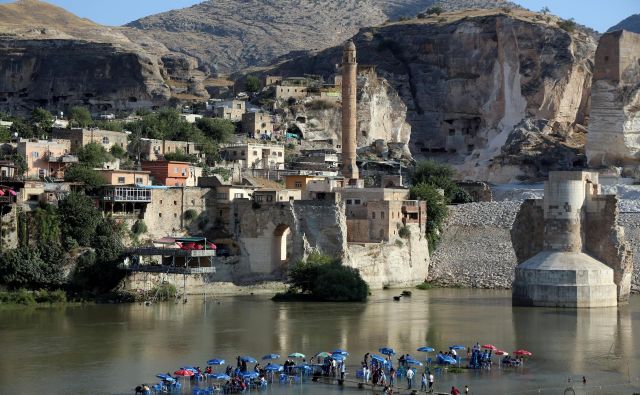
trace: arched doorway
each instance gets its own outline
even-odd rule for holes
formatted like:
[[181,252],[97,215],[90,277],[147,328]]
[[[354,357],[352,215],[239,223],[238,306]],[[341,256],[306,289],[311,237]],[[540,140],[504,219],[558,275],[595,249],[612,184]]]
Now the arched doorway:
[[290,243],[290,239],[291,233],[289,225],[284,224],[280,224],[275,228],[273,236],[272,257],[272,264],[274,269],[277,269],[284,265],[288,263],[288,247]]

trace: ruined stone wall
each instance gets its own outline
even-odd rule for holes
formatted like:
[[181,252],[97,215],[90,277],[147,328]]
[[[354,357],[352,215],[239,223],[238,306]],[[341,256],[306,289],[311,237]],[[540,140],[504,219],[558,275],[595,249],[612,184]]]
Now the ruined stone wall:
[[637,165],[640,161],[640,99],[640,35],[625,31],[615,31],[602,36],[596,55],[595,73],[591,96],[591,109],[589,130],[586,150],[589,166],[594,167],[612,165]]
[[584,245],[587,253],[610,267],[614,270],[614,281],[617,286],[618,300],[624,302],[628,301],[633,271],[633,260],[632,253],[626,240],[624,231],[617,225],[618,215],[618,201],[616,196],[608,195],[595,198],[588,206],[585,224],[586,231]]
[[424,234],[418,225],[408,225],[410,235],[407,239],[395,237],[389,243],[348,243],[348,255],[344,261],[346,265],[356,268],[372,289],[379,289],[385,287],[405,287],[414,286],[426,280],[429,273],[429,256],[428,243]]

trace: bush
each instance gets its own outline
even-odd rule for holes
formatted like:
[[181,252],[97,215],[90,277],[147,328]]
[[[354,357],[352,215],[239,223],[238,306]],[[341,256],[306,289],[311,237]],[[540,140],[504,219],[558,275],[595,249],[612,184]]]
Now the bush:
[[123,159],[126,157],[127,153],[125,149],[117,145],[113,145],[110,149],[109,153],[114,157],[119,159]]
[[189,209],[185,211],[183,215],[185,220],[190,222],[191,221],[197,218],[198,214],[196,210],[192,209]]
[[405,225],[406,226],[401,226],[398,231],[398,235],[402,238],[404,239],[408,239],[411,235],[411,232],[409,228]]
[[59,289],[54,291],[40,290],[34,292],[35,299],[37,303],[46,303],[50,304],[61,303],[67,303],[67,296],[65,291]]
[[69,112],[69,117],[70,125],[80,127],[89,127],[92,123],[92,118],[90,112],[86,108],[82,107],[72,107]]
[[164,154],[164,158],[169,161],[188,162],[195,163],[199,161],[197,157],[194,155],[188,154],[181,150],[177,150],[176,152],[172,152]]
[[417,289],[422,290],[429,290],[434,288],[434,286],[426,281],[416,286]]
[[32,293],[25,289],[22,288],[13,292],[0,292],[0,304],[12,304],[33,305],[37,303]]
[[457,204],[461,204],[472,203],[473,199],[471,195],[462,189],[458,188],[453,194],[452,201],[452,203]]
[[140,235],[147,232],[148,229],[144,221],[145,220],[139,219],[133,225],[131,231],[136,235]]
[[443,8],[439,6],[435,6],[428,9],[427,8],[426,14],[429,15],[439,15],[444,12]]
[[[292,295],[299,294],[303,300],[332,301],[344,302],[349,301],[365,301],[368,296],[368,286],[356,269],[342,265],[340,261],[326,255],[318,253],[312,253],[306,260],[296,263],[290,271],[289,277],[290,287],[287,297],[292,299]],[[274,299],[283,299],[284,295],[280,294]]]
[[99,188],[105,184],[105,181],[102,175],[97,171],[85,165],[79,164],[75,164],[68,168],[65,172],[64,179],[68,182],[79,182],[84,184],[85,188],[89,191],[93,191],[98,188]]
[[258,78],[257,77],[252,75],[248,75],[245,80],[246,88],[248,92],[250,92],[254,93],[259,91],[260,89],[260,82]]
[[209,137],[218,143],[223,143],[228,142],[235,133],[236,127],[234,123],[230,120],[218,118],[203,118],[205,117],[197,119],[196,126],[208,137]]
[[563,20],[559,22],[558,21],[558,26],[562,29],[570,33],[574,32],[577,26],[577,25],[573,18],[568,20]]
[[172,284],[168,283],[164,283],[159,285],[151,290],[150,295],[158,301],[167,301],[175,298],[177,294],[177,288]]
[[429,245],[429,250],[433,252],[439,241],[440,233],[448,212],[448,208],[445,199],[435,187],[426,183],[421,183],[414,186],[410,189],[411,198],[425,201],[427,206],[427,221],[426,232]]

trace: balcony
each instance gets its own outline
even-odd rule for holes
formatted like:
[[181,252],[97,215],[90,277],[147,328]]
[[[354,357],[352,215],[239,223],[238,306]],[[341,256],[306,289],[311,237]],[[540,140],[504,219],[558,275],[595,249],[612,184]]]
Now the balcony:
[[78,163],[79,161],[78,157],[74,155],[56,155],[48,154],[47,157],[48,162],[53,163]]
[[115,187],[104,187],[102,197],[101,195],[101,200],[107,202],[134,202],[151,203],[151,189],[126,186],[117,186]]

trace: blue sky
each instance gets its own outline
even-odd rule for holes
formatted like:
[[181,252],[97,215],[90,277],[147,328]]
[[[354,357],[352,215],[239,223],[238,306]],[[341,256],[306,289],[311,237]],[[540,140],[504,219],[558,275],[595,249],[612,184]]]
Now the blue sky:
[[[88,18],[99,23],[109,25],[120,25],[144,16],[172,9],[186,7],[200,2],[202,0],[48,0],[48,2],[58,5],[82,17]],[[604,31],[630,15],[640,13],[640,0],[511,0],[533,10],[538,10],[547,5],[553,13],[564,18],[574,18],[577,22],[591,27],[599,31]],[[0,3],[12,2],[12,0],[0,0]]]

